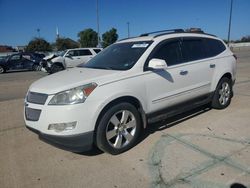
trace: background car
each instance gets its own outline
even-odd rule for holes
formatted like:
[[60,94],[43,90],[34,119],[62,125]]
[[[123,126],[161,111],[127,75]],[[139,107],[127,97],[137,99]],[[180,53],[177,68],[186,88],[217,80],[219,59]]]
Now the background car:
[[65,51],[63,51],[57,55],[55,54],[53,54],[44,58],[43,59],[41,62],[42,67],[48,72],[51,73],[53,73],[64,70],[65,69],[75,67],[80,64],[85,63],[86,63],[93,57],[103,49],[101,48],[77,48],[75,49],[69,49]]
[[7,71],[26,70],[38,70],[39,68],[39,63],[44,56],[43,54],[35,53],[31,53],[25,52],[27,53],[18,53],[7,56],[4,58],[0,60],[0,74],[5,72]]

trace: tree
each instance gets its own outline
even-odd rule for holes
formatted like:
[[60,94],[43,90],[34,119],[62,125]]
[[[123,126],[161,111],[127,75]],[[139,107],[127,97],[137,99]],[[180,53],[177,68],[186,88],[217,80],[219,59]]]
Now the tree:
[[244,36],[246,37],[242,37],[241,42],[250,42],[250,36]]
[[102,39],[103,41],[102,43],[103,47],[106,47],[112,44],[117,41],[118,37],[117,30],[114,28],[112,28],[112,29],[106,32],[102,35]]
[[64,50],[68,49],[77,48],[79,47],[79,43],[78,43],[75,41],[69,38],[58,38],[56,41],[55,45],[57,50],[61,51]]
[[41,38],[35,38],[31,40],[26,48],[26,51],[31,52],[42,52],[51,51],[51,47],[50,43],[48,43],[45,39]]
[[98,43],[98,36],[97,31],[96,33],[93,29],[89,28],[79,32],[78,34],[79,40],[79,44],[80,42],[81,47],[96,47]]

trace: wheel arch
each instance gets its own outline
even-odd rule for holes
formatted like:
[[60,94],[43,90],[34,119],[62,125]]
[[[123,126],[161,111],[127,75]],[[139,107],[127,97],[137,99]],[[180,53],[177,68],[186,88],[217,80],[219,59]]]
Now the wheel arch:
[[[127,96],[124,96],[118,97],[110,101],[105,105],[104,106],[101,110],[97,117],[98,117],[95,123],[95,133],[101,118],[103,115],[108,109],[116,104],[120,103],[125,102],[129,103],[136,107],[138,110],[143,124],[143,128],[146,128],[147,124],[146,114],[145,113],[141,102],[140,101],[140,100],[133,96],[125,95]],[[95,136],[96,132],[94,135]]]
[[213,92],[216,88],[219,82],[223,77],[227,77],[229,79],[233,82],[233,76],[231,72],[229,71],[227,71],[221,74],[217,77],[216,78],[213,83],[212,88],[212,90]]
[[52,65],[57,65],[63,67],[65,70],[65,68],[62,62],[55,62],[51,65],[54,66]]

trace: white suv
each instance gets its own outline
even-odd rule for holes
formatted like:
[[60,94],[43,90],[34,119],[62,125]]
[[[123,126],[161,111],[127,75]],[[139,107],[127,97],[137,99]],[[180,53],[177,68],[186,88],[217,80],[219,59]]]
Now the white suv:
[[77,152],[89,149],[94,145],[106,152],[113,154],[118,154],[127,150],[135,145],[141,132],[147,125],[151,121],[169,117],[204,104],[210,103],[213,108],[220,109],[226,108],[230,103],[233,94],[232,87],[235,81],[236,67],[236,58],[223,41],[214,36],[208,34],[187,32],[179,30],[168,30],[158,33],[152,33],[144,34],[138,37],[122,40],[105,49],[87,63],[72,69],[63,71],[43,78],[33,83],[30,87],[25,100],[25,111],[24,116],[27,127],[39,134],[40,138],[56,146]]
[[54,73],[68,68],[71,68],[83,63],[86,63],[93,57],[103,49],[101,48],[77,48],[73,49],[69,49],[58,54],[60,55],[56,56],[48,56],[46,59],[46,57],[43,59],[48,61],[45,64],[43,61],[43,66],[46,70],[46,71],[50,73]]

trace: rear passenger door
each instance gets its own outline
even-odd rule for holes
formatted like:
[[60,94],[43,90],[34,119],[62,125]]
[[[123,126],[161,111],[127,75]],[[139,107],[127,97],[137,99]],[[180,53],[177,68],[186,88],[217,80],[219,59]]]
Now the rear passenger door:
[[189,88],[194,91],[199,95],[207,94],[210,92],[211,84],[214,72],[215,66],[215,65],[208,57],[206,40],[205,38],[195,37],[184,37],[186,38],[182,38],[181,43],[182,61],[184,66],[189,70],[190,78],[192,78],[192,86]]
[[66,53],[68,54],[65,54],[65,63],[67,68],[74,67],[81,63],[81,59],[79,55],[79,50],[70,50]]
[[81,60],[80,64],[81,63],[87,63],[93,56],[92,52],[88,49],[81,49],[83,50],[79,50],[79,56]]

